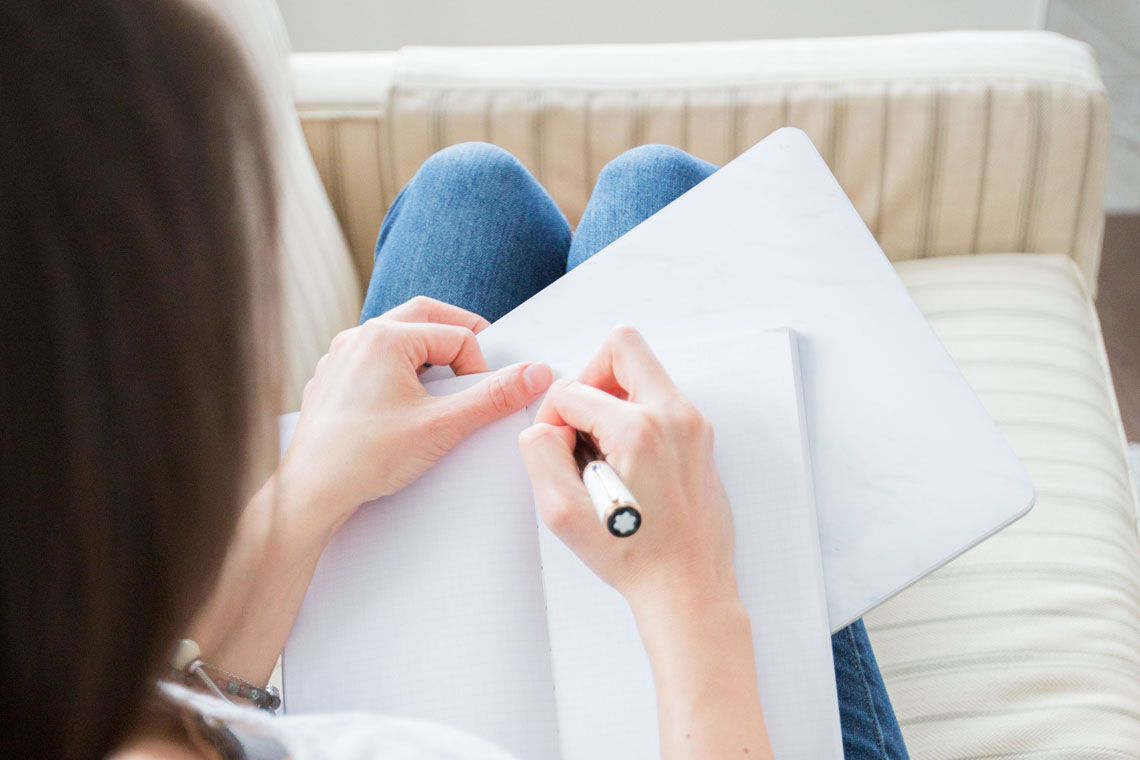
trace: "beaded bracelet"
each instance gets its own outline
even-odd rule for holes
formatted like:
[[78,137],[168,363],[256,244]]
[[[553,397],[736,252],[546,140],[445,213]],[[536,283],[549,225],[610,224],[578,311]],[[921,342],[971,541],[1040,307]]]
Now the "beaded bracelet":
[[183,639],[179,643],[171,662],[171,677],[189,686],[204,684],[207,689],[219,697],[232,702],[234,697],[246,700],[260,709],[273,712],[281,705],[279,691],[273,686],[259,687],[240,677],[200,660],[200,648],[193,640]]

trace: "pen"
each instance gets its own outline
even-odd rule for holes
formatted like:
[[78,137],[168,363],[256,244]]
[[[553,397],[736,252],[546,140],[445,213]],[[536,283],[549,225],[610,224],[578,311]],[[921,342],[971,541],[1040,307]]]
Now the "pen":
[[621,538],[632,536],[641,527],[642,519],[638,505],[632,494],[611,466],[607,463],[590,436],[578,430],[578,439],[573,453],[585,486],[600,520],[614,536]]

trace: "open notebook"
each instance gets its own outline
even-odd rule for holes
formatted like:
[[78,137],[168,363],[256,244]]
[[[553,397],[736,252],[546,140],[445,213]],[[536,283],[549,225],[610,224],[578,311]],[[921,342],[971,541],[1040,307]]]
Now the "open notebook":
[[[537,518],[530,484],[517,449],[517,434],[531,422],[532,408],[479,430],[441,460],[427,475],[400,493],[365,506],[339,530],[322,557],[283,655],[284,704],[288,714],[364,710],[444,722],[482,736],[523,758],[579,760],[658,758],[659,754],[654,686],[647,658],[625,600],[588,570]],[[818,534],[812,491],[795,336],[789,329],[741,334],[708,362],[711,345],[657,344],[653,347],[680,388],[712,422],[716,433],[715,457],[733,507],[736,533],[735,559],[741,596],[752,618],[761,697],[777,758],[842,758],[842,752]],[[473,379],[455,378],[430,383],[432,393],[450,393]]]

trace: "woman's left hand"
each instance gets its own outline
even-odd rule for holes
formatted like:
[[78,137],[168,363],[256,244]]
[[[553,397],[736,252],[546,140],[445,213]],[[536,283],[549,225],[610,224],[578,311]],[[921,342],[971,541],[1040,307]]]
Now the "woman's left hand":
[[307,516],[334,530],[359,504],[396,492],[416,480],[444,454],[475,429],[518,410],[547,390],[553,378],[549,366],[526,362],[503,368],[468,389],[445,396],[430,396],[416,374],[425,363],[447,365],[458,375],[488,371],[475,335],[489,324],[484,318],[463,309],[421,296],[336,336],[304,391],[297,430],[278,471],[278,486],[291,504],[303,505]]

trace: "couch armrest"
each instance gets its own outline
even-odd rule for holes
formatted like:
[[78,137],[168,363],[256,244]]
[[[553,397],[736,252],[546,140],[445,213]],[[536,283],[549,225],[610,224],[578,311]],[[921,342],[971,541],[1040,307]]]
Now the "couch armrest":
[[406,48],[396,53],[294,54],[291,61],[297,104],[310,147],[364,278],[369,274],[375,236],[384,211],[424,159],[446,145],[475,139],[499,144],[518,156],[549,190],[573,224],[578,220],[601,166],[622,151],[644,142],[672,143],[712,162],[726,162],[780,126],[796,125],[810,136],[891,260],[987,252],[1053,252],[1073,256],[1090,287],[1095,283],[1103,224],[1103,190],[1108,129],[1107,99],[1095,60],[1085,45],[1048,32],[967,32],[848,38],[709,43],[468,48]]

